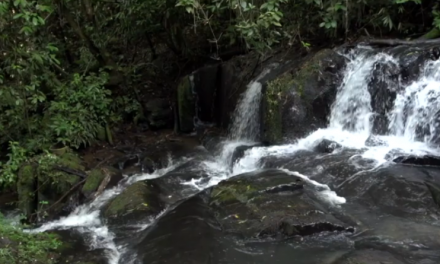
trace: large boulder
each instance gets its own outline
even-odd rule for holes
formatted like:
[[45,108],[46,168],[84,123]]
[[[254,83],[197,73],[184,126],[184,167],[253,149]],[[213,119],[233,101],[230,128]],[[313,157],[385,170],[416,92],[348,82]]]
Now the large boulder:
[[134,235],[126,240],[132,244],[136,243],[136,248],[138,259],[142,263],[150,263],[154,264],[165,263],[184,263],[188,264],[209,263],[231,263],[219,261],[224,253],[222,244],[225,234],[220,232],[220,227],[209,208],[202,197],[195,196],[179,204],[162,217],[158,219],[156,223],[147,230]]
[[292,139],[301,137],[320,127],[324,127],[338,88],[342,80],[342,69],[345,65],[346,59],[335,51],[329,49],[325,49],[303,59],[301,64],[297,59],[283,68],[291,69],[268,81],[265,87],[262,103],[262,140],[271,143],[278,143],[286,139]]
[[319,201],[312,192],[307,191],[306,183],[299,178],[278,170],[267,170],[240,175],[220,183],[211,190],[209,202],[213,209],[218,220],[225,231],[246,238],[264,238],[268,237],[282,239],[287,237],[306,236],[323,232],[353,232],[353,229],[340,221],[327,211],[326,206],[319,205]]
[[401,72],[401,80],[403,85],[407,85],[417,79],[424,70],[424,65],[428,62],[437,60],[439,56],[439,52],[438,45],[431,43],[432,44],[427,43],[427,44],[407,46],[403,46],[405,45],[394,47],[389,49],[385,49],[386,52],[390,54],[397,59],[400,66]]
[[71,152],[67,152],[60,156],[56,156],[52,154],[44,154],[33,157],[29,163],[22,164],[19,170],[18,177],[17,188],[20,210],[28,217],[32,216],[35,212],[39,213],[40,218],[52,217],[58,214],[68,214],[79,202],[79,198],[77,192],[73,192],[73,188],[86,176],[84,167],[81,159],[75,154]]
[[365,206],[380,210],[396,217],[403,217],[407,219],[413,219],[422,222],[432,223],[437,218],[433,215],[440,215],[440,208],[438,205],[440,194],[440,170],[436,167],[421,167],[396,164],[370,171],[366,171],[358,174],[345,184],[341,186],[338,191],[342,196],[357,200]]
[[371,75],[368,86],[368,89],[371,96],[371,106],[374,113],[373,120],[373,133],[378,134],[387,134],[388,130],[388,118],[387,114],[392,110],[397,94],[400,89],[399,77],[400,77],[400,65],[395,61],[384,59],[375,63]]
[[157,186],[150,182],[144,182],[137,182],[129,186],[113,199],[108,204],[103,211],[104,217],[112,224],[116,223],[118,224],[142,220],[146,217],[153,216],[159,213],[163,208],[163,203],[160,201],[159,196],[160,191]]

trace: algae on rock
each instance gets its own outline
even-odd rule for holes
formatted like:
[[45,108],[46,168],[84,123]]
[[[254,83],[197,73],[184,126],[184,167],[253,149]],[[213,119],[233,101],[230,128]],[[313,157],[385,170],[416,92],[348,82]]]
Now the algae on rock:
[[83,185],[82,192],[86,197],[90,196],[92,193],[96,191],[103,180],[104,180],[105,176],[101,169],[97,168],[94,168],[88,175],[85,184]]
[[343,223],[326,210],[325,206],[320,205],[313,192],[306,191],[305,182],[300,178],[278,170],[269,169],[261,171],[242,174],[222,182],[213,188],[209,195],[211,208],[224,231],[247,237],[277,237],[281,239],[298,235],[305,236],[317,233],[331,231],[353,231],[349,227],[345,227]]
[[111,221],[123,221],[128,218],[138,219],[146,215],[154,215],[160,212],[164,208],[159,198],[159,191],[157,186],[147,182],[136,182],[128,187],[121,193],[117,196],[109,203],[104,211],[104,216]]
[[328,49],[324,49],[303,59],[295,64],[291,62],[289,70],[280,75],[276,78],[266,83],[265,92],[262,103],[262,140],[272,144],[280,144],[284,138],[294,139],[305,136],[320,127],[324,127],[327,122],[327,117],[330,111],[331,104],[334,100],[337,90],[342,80],[341,69],[345,65],[346,59],[333,50]]
[[293,81],[291,73],[285,73],[274,80],[269,82],[267,85],[263,99],[263,127],[265,128],[263,131],[263,140],[269,142],[273,144],[278,143],[282,140],[283,135],[282,126],[282,108],[287,94],[292,86]]
[[88,173],[87,177],[81,191],[85,197],[89,197],[98,190],[104,180],[108,177],[108,182],[104,183],[106,186],[103,186],[104,188],[110,184],[113,182],[115,182],[119,181],[122,177],[121,172],[113,167],[107,166],[103,166],[105,167],[96,168],[92,170]]
[[19,195],[19,209],[29,218],[36,210],[39,212],[45,212],[47,208],[52,207],[52,205],[58,201],[58,208],[52,208],[54,214],[63,207],[63,203],[58,200],[71,190],[73,186],[80,182],[80,177],[71,173],[64,172],[69,171],[80,173],[84,171],[84,167],[80,158],[73,153],[67,152],[61,156],[57,156],[49,153],[39,155],[34,157],[27,163],[22,164],[19,170],[17,185],[17,191]]

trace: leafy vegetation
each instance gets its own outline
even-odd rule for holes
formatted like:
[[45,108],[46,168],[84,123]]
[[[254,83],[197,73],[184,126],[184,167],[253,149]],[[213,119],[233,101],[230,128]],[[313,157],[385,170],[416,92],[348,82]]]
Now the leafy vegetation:
[[51,234],[42,233],[38,234],[29,234],[22,231],[20,226],[15,226],[5,220],[3,216],[0,213],[0,263],[8,263],[15,264],[13,263],[28,264],[34,263],[41,264],[50,264],[55,263],[54,256],[50,256],[61,244],[57,237]]
[[[238,49],[241,53],[253,50],[263,53],[272,48],[295,46],[308,49],[324,44],[340,42],[363,35],[414,38],[430,31],[429,37],[438,37],[440,33],[440,8],[435,0],[364,0],[210,0],[126,0],[122,1],[62,0],[0,0],[0,146],[4,150],[0,154],[0,190],[15,189],[19,180],[17,174],[23,164],[29,164],[22,170],[23,176],[19,193],[30,196],[23,203],[28,215],[35,213],[34,202],[35,182],[46,188],[52,188],[60,196],[76,182],[69,182],[62,178],[65,174],[53,170],[52,166],[62,160],[49,152],[64,147],[77,149],[89,146],[104,134],[111,142],[111,128],[123,122],[146,122],[143,106],[149,98],[169,98],[174,94],[173,83],[185,70],[194,68],[210,59],[223,59],[228,52]],[[25,234],[9,224],[0,215],[0,263],[51,263],[49,253],[60,245],[55,238],[46,234]],[[40,213],[51,207],[40,204]],[[64,187],[57,191],[52,182]],[[278,90],[274,90],[273,101],[278,95]]]
[[78,1],[66,0],[12,0],[0,2],[0,146],[8,150],[0,154],[1,165],[0,184],[4,187],[13,187],[20,164],[33,156],[51,148],[67,146],[76,149],[91,145],[101,135],[106,133],[111,141],[111,128],[123,121],[138,123],[145,120],[143,106],[148,98],[171,96],[174,92],[170,87],[186,67],[194,67],[210,58],[221,59],[222,54],[237,48],[243,52],[256,50],[262,53],[276,45],[287,46],[298,45],[307,49],[325,43],[332,43],[363,34],[377,36],[418,37],[433,28],[440,29],[440,10],[435,0],[400,0],[260,0],[256,1],[236,0],[154,0],[100,1],[82,0]]

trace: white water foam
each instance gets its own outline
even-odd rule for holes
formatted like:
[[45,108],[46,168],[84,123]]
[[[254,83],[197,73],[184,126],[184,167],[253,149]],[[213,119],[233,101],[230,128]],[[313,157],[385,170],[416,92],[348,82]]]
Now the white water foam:
[[[261,158],[268,156],[284,156],[291,155],[301,150],[312,150],[324,139],[336,142],[345,148],[358,150],[358,154],[348,161],[357,167],[358,158],[371,160],[374,167],[382,166],[390,162],[390,155],[393,151],[401,154],[412,155],[440,154],[437,150],[426,144],[434,140],[433,135],[438,135],[440,131],[440,73],[440,61],[428,63],[422,75],[412,84],[404,88],[398,83],[392,83],[388,76],[375,76],[384,79],[388,89],[395,89],[401,87],[401,91],[397,96],[394,107],[389,114],[390,120],[390,133],[386,135],[374,135],[375,139],[381,143],[372,146],[366,143],[372,135],[372,117],[374,113],[371,104],[371,96],[368,89],[375,65],[380,64],[393,64],[394,68],[399,66],[396,59],[385,53],[371,54],[361,52],[357,54],[353,53],[348,55],[350,61],[347,65],[342,83],[338,90],[336,100],[332,106],[328,128],[317,130],[293,144],[265,147],[255,147],[246,151],[243,157],[233,164],[232,170],[224,169],[224,162],[215,162],[205,163],[206,170],[213,173],[209,182],[196,180],[183,183],[199,189],[203,189],[217,184],[221,181],[236,175],[261,169]],[[346,201],[329,190],[327,185],[328,194],[324,195],[329,202],[336,204]],[[243,99],[238,107],[238,114],[244,115],[249,104]],[[237,142],[235,144],[230,142],[223,154],[228,155],[233,152],[232,148],[241,143]],[[425,137],[421,140],[417,140],[417,134],[420,127],[425,128]],[[224,156],[219,160],[225,160]],[[304,179],[308,179],[304,174]]]
[[[50,230],[61,230],[74,229],[81,233],[86,237],[91,249],[105,249],[107,253],[108,264],[118,264],[122,255],[126,250],[123,245],[117,245],[114,241],[115,237],[114,233],[109,230],[108,226],[103,223],[100,217],[102,207],[113,198],[122,192],[128,186],[136,182],[144,180],[158,178],[180,165],[182,162],[174,163],[171,159],[169,164],[166,168],[160,169],[150,174],[143,174],[133,176],[124,180],[115,187],[105,191],[92,202],[78,207],[69,215],[54,221],[43,224],[40,228],[24,231],[31,233],[38,233]],[[151,222],[139,226],[138,231],[142,231],[152,223]],[[150,220],[153,221],[157,218],[162,216],[164,211],[154,218]],[[188,160],[182,159],[183,162]]]
[[290,175],[295,176],[296,176],[302,179],[306,182],[313,185],[313,186],[320,187],[319,193],[321,197],[324,201],[329,202],[334,205],[337,205],[346,203],[346,199],[337,195],[336,192],[332,191],[327,185],[319,183],[311,179],[305,175],[301,174],[300,173],[295,171],[291,171],[287,169],[279,169]]
[[[361,52],[360,54],[349,54],[350,61],[345,69],[343,82],[339,88],[329,119],[329,127],[317,130],[293,144],[265,147],[254,147],[247,150],[241,159],[232,164],[232,157],[236,148],[243,145],[252,146],[258,138],[259,126],[258,120],[262,86],[259,81],[269,70],[265,72],[249,84],[235,112],[229,141],[225,142],[219,155],[213,160],[202,161],[200,165],[209,175],[209,179],[203,178],[181,183],[201,190],[217,184],[221,181],[242,173],[251,172],[262,168],[261,159],[268,156],[288,156],[302,150],[312,150],[324,139],[336,142],[343,147],[359,151],[349,161],[355,165],[360,158],[374,161],[374,166],[380,166],[390,161],[387,156],[392,151],[408,154],[423,155],[430,153],[439,154],[429,144],[436,140],[435,135],[440,134],[435,130],[440,128],[439,98],[440,94],[440,61],[432,62],[426,65],[420,78],[407,87],[401,87],[390,115],[390,133],[385,136],[373,135],[380,144],[372,146],[365,144],[372,134],[371,117],[374,113],[371,104],[371,98],[368,88],[376,63],[397,63],[395,59],[384,53],[370,55]],[[74,228],[91,238],[91,248],[106,248],[109,252],[108,256],[110,264],[118,264],[122,255],[127,248],[123,245],[116,245],[113,233],[101,221],[99,217],[101,208],[112,198],[119,194],[126,186],[137,181],[160,177],[177,166],[172,164],[169,168],[152,173],[130,177],[119,186],[106,191],[93,202],[79,207],[67,217],[46,224],[28,232],[43,232],[49,230]],[[278,168],[284,172],[302,179],[309,184],[315,186],[322,199],[336,206],[346,202],[345,198],[339,196],[326,185],[315,181],[305,175],[282,168]],[[151,222],[137,226],[140,230],[147,229]]]
[[279,65],[274,63],[267,68],[262,71],[256,78],[247,85],[247,89],[242,95],[236,108],[233,116],[232,125],[231,129],[230,134],[231,139],[236,140],[244,140],[252,142],[258,140],[259,130],[260,129],[259,124],[259,114],[260,104],[262,96],[262,85],[259,81],[265,76],[270,73],[272,69]]
[[404,137],[412,141],[421,141],[427,143],[434,141],[439,134],[440,124],[439,120],[440,116],[440,61],[428,62],[421,77],[406,88],[404,92],[399,94],[395,101],[395,106],[391,114],[390,130],[394,135]]

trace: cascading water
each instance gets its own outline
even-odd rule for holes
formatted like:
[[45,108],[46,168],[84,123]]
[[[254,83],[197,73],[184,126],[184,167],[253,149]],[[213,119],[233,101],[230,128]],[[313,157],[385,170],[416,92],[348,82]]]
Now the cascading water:
[[390,130],[393,135],[404,137],[412,141],[421,141],[427,143],[439,144],[438,138],[440,134],[440,67],[440,61],[428,62],[425,67],[421,77],[416,81],[411,84],[401,93],[396,97],[395,106],[390,116]]
[[261,95],[262,85],[257,80],[251,82],[238,105],[238,106],[234,115],[233,123],[230,136],[236,140],[244,139],[245,140],[253,141],[257,140],[259,132],[259,121],[258,123],[259,115],[259,107],[261,100]]
[[[181,183],[199,191],[217,184],[221,181],[239,174],[259,170],[265,166],[261,163],[261,159],[268,156],[288,156],[302,150],[312,150],[324,139],[334,141],[346,148],[356,150],[358,156],[374,161],[374,167],[389,161],[387,157],[392,150],[414,154],[438,153],[428,145],[438,143],[440,132],[440,61],[429,62],[425,67],[422,75],[410,85],[404,87],[385,76],[381,76],[389,86],[399,87],[394,105],[388,113],[389,121],[389,133],[385,135],[374,135],[380,143],[376,145],[366,144],[367,139],[372,136],[373,128],[372,116],[376,114],[373,106],[369,88],[376,64],[389,64],[398,65],[396,59],[384,53],[373,54],[370,50],[347,54],[350,61],[345,69],[343,80],[331,109],[328,128],[319,129],[293,144],[265,147],[253,147],[246,151],[244,156],[231,165],[232,156],[236,148],[243,145],[252,146],[258,140],[259,128],[259,108],[262,96],[262,85],[259,81],[270,71],[270,67],[249,84],[236,109],[228,141],[224,142],[218,157],[201,161],[199,167],[209,177],[189,180]],[[107,249],[109,264],[121,264],[121,257],[127,250],[126,246],[115,243],[115,236],[100,218],[100,212],[104,205],[129,185],[135,182],[160,177],[176,167],[176,164],[171,164],[168,168],[149,174],[133,176],[124,180],[116,187],[106,191],[91,203],[80,206],[68,216],[46,224],[28,232],[42,232],[55,229],[75,229],[89,239],[90,247]],[[279,169],[290,175],[301,178],[308,184],[315,186],[323,200],[327,201],[333,206],[345,203],[345,198],[339,196],[326,185],[310,179],[305,175],[282,168]],[[135,253],[130,253],[132,257],[129,263],[135,263]],[[138,230],[143,230],[149,226],[150,222],[145,224]]]
[[362,53],[354,58],[348,63],[345,75],[341,87],[340,87],[329,118],[330,122],[329,127],[340,130],[344,130],[368,134],[371,134],[371,118],[373,111],[371,104],[371,96],[368,89],[368,84],[371,78],[371,73],[376,63],[397,63],[391,56],[384,53],[380,53],[371,57]]
[[[81,233],[85,238],[89,245],[90,249],[104,249],[108,260],[108,264],[119,264],[121,257],[126,251],[124,245],[118,245],[115,241],[115,235],[104,222],[100,219],[101,210],[110,200],[122,192],[128,186],[136,182],[144,180],[157,178],[165,174],[179,165],[179,163],[173,163],[170,159],[169,164],[166,168],[158,170],[151,174],[145,174],[131,177],[123,180],[115,187],[105,191],[92,202],[79,206],[69,215],[58,220],[46,223],[40,227],[32,230],[26,230],[26,232],[35,233],[44,232],[50,230],[64,230],[73,229]],[[132,226],[139,231],[146,229],[153,220],[140,226]]]
[[247,141],[254,142],[258,140],[259,130],[260,129],[259,114],[260,105],[262,94],[262,85],[259,81],[267,75],[274,68],[278,66],[278,64],[272,64],[267,68],[258,76],[247,85],[247,89],[243,94],[238,103],[233,116],[232,125],[230,132],[230,139],[237,141]]

